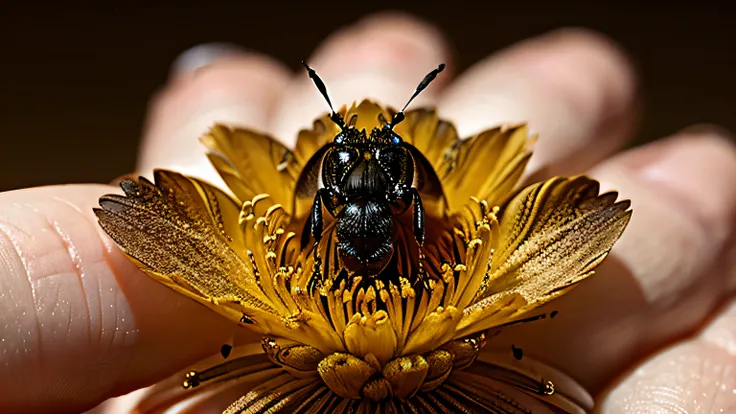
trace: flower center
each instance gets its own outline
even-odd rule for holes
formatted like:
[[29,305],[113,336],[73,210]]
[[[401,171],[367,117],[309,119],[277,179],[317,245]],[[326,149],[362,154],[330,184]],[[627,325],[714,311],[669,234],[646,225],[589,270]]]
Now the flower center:
[[474,336],[451,341],[439,348],[422,354],[405,355],[390,359],[385,363],[372,353],[368,353],[362,358],[349,353],[335,352],[326,356],[311,346],[265,337],[261,344],[269,358],[298,377],[319,375],[330,390],[342,397],[352,399],[367,399],[379,401],[389,398],[409,399],[419,391],[430,391],[440,386],[454,369],[462,369],[473,363],[479,351],[485,344],[485,335],[481,333]]

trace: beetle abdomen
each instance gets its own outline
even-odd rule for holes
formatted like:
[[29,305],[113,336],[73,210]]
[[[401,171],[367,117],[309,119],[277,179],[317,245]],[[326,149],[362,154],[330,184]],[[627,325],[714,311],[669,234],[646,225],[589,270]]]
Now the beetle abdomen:
[[366,265],[370,268],[381,270],[390,259],[393,248],[392,240],[393,220],[389,205],[386,203],[368,199],[357,199],[344,207],[336,224],[336,229],[339,242],[338,247],[345,253],[344,260],[356,260],[359,264]]

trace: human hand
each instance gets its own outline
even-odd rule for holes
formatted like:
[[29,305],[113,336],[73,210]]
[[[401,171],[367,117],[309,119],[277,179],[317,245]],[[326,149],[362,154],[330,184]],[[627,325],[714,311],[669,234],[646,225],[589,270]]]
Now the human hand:
[[[439,63],[448,62],[450,67],[412,105],[437,104],[440,115],[456,124],[462,137],[499,123],[528,120],[540,137],[529,168],[542,175],[587,173],[631,200],[634,213],[628,228],[596,276],[548,307],[560,311],[556,319],[509,328],[487,346],[521,346],[527,354],[562,368],[598,396],[599,409],[604,412],[650,412],[678,407],[687,412],[714,411],[736,405],[736,377],[728,373],[736,369],[736,306],[729,304],[716,313],[716,307],[728,301],[734,278],[732,255],[736,198],[736,149],[714,129],[691,129],[637,149],[615,154],[632,134],[637,114],[636,82],[629,63],[617,48],[595,34],[577,30],[560,31],[516,45],[483,61],[454,81],[448,48],[438,31],[408,17],[384,16],[369,19],[333,35],[308,60],[329,85],[332,101],[339,105],[368,97],[399,107],[418,80]],[[223,343],[255,341],[259,338],[163,286],[137,270],[99,228],[92,211],[101,195],[119,190],[103,185],[64,185],[0,193],[0,412],[80,412],[108,399],[151,384],[216,351]],[[225,186],[208,163],[197,137],[216,120],[264,130],[292,145],[299,130],[324,111],[324,103],[302,71],[294,74],[269,58],[248,53],[200,48],[179,61],[179,68],[161,94],[154,99],[137,170],[148,176],[154,167],[170,168]]]

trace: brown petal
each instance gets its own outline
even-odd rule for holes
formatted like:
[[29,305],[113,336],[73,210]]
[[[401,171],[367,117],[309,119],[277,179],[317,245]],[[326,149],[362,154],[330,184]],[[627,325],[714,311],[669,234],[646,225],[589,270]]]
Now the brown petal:
[[502,212],[500,223],[500,237],[492,259],[491,273],[485,286],[476,297],[476,302],[486,298],[513,293],[521,295],[529,304],[521,311],[532,309],[558,296],[592,273],[609,252],[626,227],[631,214],[629,201],[616,202],[617,193],[599,194],[599,182],[585,177],[555,178],[528,187],[513,198]]
[[156,280],[236,321],[251,322],[245,315],[257,312],[269,315],[279,315],[278,309],[258,288],[254,272],[248,261],[237,219],[239,206],[223,192],[201,181],[168,171],[155,170],[155,184],[143,178],[136,181],[124,181],[121,186],[127,195],[107,195],[100,198],[101,209],[94,210],[102,228],[141,269]]

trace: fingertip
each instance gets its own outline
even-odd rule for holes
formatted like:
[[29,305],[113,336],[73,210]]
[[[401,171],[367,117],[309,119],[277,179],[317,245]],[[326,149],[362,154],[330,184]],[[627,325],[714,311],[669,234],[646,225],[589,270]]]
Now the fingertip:
[[449,40],[437,26],[428,21],[408,13],[395,11],[375,13],[361,20],[358,24],[364,31],[363,35],[367,37],[376,35],[383,36],[390,41],[411,45],[419,53],[424,52],[429,55],[446,56],[451,56],[451,46]]
[[203,43],[192,47],[179,54],[174,60],[170,68],[170,78],[175,78],[181,75],[188,75],[194,73],[197,69],[208,66],[217,60],[231,56],[236,56],[242,54],[247,53],[246,49],[233,43],[225,42]]
[[[366,67],[371,70],[380,69],[392,69],[400,64],[411,66],[413,60],[430,61],[436,60],[435,66],[443,61],[440,57],[449,56],[450,47],[447,39],[437,27],[428,22],[408,13],[391,11],[376,13],[363,18],[352,25],[339,30],[334,33],[313,52],[310,65],[314,68],[317,64],[320,73],[328,75],[341,73]],[[387,70],[386,76],[393,76]]]
[[644,146],[614,159],[598,168],[618,168],[624,173],[631,173],[640,179],[642,184],[653,189],[664,198],[664,201],[686,212],[699,222],[704,231],[712,236],[727,237],[725,229],[732,228],[736,206],[736,146],[729,138],[725,129],[702,125],[685,129],[667,139]]
[[[232,107],[241,109],[231,114],[230,120],[235,123],[247,124],[256,128],[265,128],[269,110],[286,87],[290,76],[290,71],[280,63],[268,57],[256,53],[239,52],[235,54],[223,55],[206,64],[199,63],[194,70],[184,73],[179,73],[170,78],[168,83],[152,100],[149,129],[161,128],[158,124],[172,128],[177,124],[184,124],[190,121],[192,117],[207,116],[209,123],[219,120],[216,111]],[[196,51],[184,52],[183,60],[196,60],[185,55]]]
[[561,89],[550,92],[565,93],[572,92],[570,96],[572,107],[580,114],[592,113],[596,114],[619,114],[631,108],[631,104],[634,100],[638,82],[633,60],[625,49],[611,38],[599,32],[584,27],[567,27],[552,32],[545,37],[539,39],[539,46],[549,48],[546,53],[536,55],[537,61],[530,64],[529,68],[551,87]]
[[[429,23],[409,15],[400,13],[384,13],[370,16],[334,33],[320,46],[308,60],[309,64],[320,76],[326,85],[332,102],[336,108],[366,99],[373,99],[381,104],[396,107],[402,106],[425,75],[442,63],[449,63],[448,44],[441,32]],[[304,74],[299,73],[276,111],[272,125],[277,137],[287,142],[294,142],[300,129],[310,127],[314,119],[325,111],[325,103]],[[433,97],[451,77],[447,69],[412,105],[417,106],[434,101]]]
[[[686,295],[695,284],[697,277],[723,253],[734,230],[736,212],[736,154],[733,143],[719,133],[684,131],[671,137],[623,153],[601,164],[591,171],[591,175],[599,180],[603,190],[616,189],[622,197],[631,199],[634,213],[627,229],[613,251],[632,271],[649,303],[655,303]],[[719,278],[714,273],[713,280],[701,281],[702,287],[714,283],[725,289],[725,278]]]
[[599,412],[608,414],[621,413],[678,412],[730,412],[729,407],[736,405],[736,377],[730,373],[736,368],[736,332],[734,328],[736,304],[732,302],[698,335],[693,339],[686,340],[669,347],[643,361],[616,381],[601,395],[599,403]]
[[218,122],[266,131],[272,110],[289,83],[290,71],[277,61],[262,55],[229,48],[203,45],[185,52],[174,64],[174,74],[165,87],[151,100],[137,169],[148,176],[153,168],[168,168],[199,177],[218,185],[223,185],[219,176],[209,163],[199,139],[211,126]]
[[461,136],[470,136],[491,127],[511,122],[528,122],[532,132],[540,135],[528,168],[529,174],[547,167],[552,175],[580,173],[614,151],[629,137],[636,123],[637,101],[635,72],[624,51],[606,37],[590,30],[578,28],[564,28],[514,45],[473,66],[452,85],[442,92],[439,109],[449,119],[455,121]]
[[67,185],[32,188],[0,194],[0,301],[0,328],[6,335],[0,343],[0,388],[0,407],[19,407],[31,412],[84,410],[107,398],[147,385],[215,352],[235,334],[239,340],[257,343],[258,336],[167,287],[141,272],[102,230],[95,216],[94,207],[102,195],[119,191],[115,187],[100,185]]

